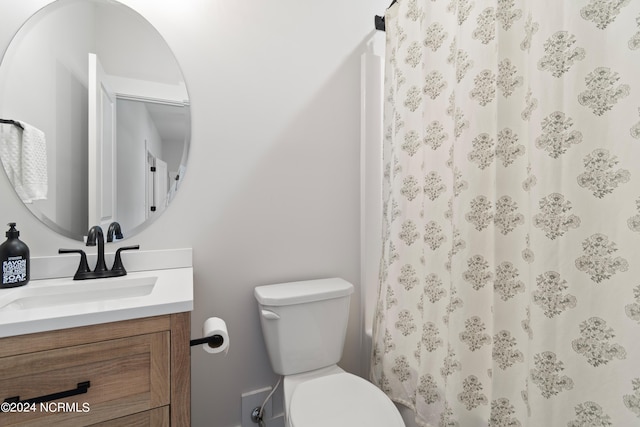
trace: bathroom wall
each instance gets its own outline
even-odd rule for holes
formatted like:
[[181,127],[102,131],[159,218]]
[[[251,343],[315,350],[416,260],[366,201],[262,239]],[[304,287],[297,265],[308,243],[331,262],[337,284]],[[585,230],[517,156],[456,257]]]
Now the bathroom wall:
[[[163,34],[181,64],[190,95],[193,127],[191,150],[186,176],[174,202],[158,221],[126,243],[139,243],[144,250],[192,246],[194,255],[195,307],[192,317],[192,338],[200,335],[202,322],[211,315],[226,319],[232,341],[227,356],[212,356],[194,348],[192,355],[192,425],[198,427],[230,427],[240,425],[240,394],[275,383],[265,352],[253,292],[254,286],[284,281],[340,275],[360,287],[360,57],[373,36],[373,15],[382,13],[389,0],[312,1],[306,0],[165,0],[161,3],[144,0],[122,1],[140,12]],[[0,180],[0,225],[13,220],[18,222],[22,237],[29,245],[33,255],[54,255],[59,247],[77,247],[81,244],[53,234],[24,208],[4,178]],[[0,0],[0,55],[24,19],[50,0]],[[360,300],[358,295],[352,299],[350,323],[342,366],[349,371],[363,373],[361,347]]]

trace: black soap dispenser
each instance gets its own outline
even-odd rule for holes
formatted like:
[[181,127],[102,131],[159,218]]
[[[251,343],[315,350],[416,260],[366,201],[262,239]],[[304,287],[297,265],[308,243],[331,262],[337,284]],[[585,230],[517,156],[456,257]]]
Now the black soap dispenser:
[[26,285],[29,280],[30,264],[29,253],[29,249],[26,244],[19,239],[19,232],[15,227],[17,223],[9,223],[10,228],[6,233],[7,240],[0,246],[0,262],[2,274],[0,284],[0,288],[11,288]]

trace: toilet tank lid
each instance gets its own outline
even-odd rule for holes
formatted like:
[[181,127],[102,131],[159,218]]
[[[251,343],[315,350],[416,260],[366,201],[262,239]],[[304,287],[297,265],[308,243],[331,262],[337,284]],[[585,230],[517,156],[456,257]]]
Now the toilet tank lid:
[[254,288],[254,296],[261,305],[270,306],[283,306],[311,302],[348,296],[354,292],[354,288],[352,284],[341,278],[329,278],[325,279],[308,280],[260,286]]

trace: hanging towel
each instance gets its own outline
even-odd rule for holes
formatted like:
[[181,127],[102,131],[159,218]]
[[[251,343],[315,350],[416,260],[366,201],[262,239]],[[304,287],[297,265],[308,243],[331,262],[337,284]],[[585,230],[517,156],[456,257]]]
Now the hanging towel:
[[47,165],[46,139],[44,133],[38,129],[20,120],[23,130],[13,124],[0,124],[0,157],[8,177],[20,198],[26,203],[30,203],[36,200],[46,199],[48,190]]

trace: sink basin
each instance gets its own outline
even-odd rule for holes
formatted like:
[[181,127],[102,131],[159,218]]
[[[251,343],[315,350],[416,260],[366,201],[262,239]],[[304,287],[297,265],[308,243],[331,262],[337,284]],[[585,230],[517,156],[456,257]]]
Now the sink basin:
[[[31,281],[25,286],[0,290],[0,338],[150,317],[193,311],[193,273],[191,248],[179,249],[140,251],[128,254],[126,276],[74,281],[71,276],[78,266],[77,256],[59,255],[48,257],[31,257]],[[112,263],[115,254],[106,254],[108,264]],[[88,255],[91,266],[96,261]]]
[[158,276],[126,277],[76,281],[68,279],[47,287],[30,287],[18,288],[6,295],[0,294],[0,313],[11,311],[43,308],[100,302],[114,300],[119,300],[150,295],[154,289]]

